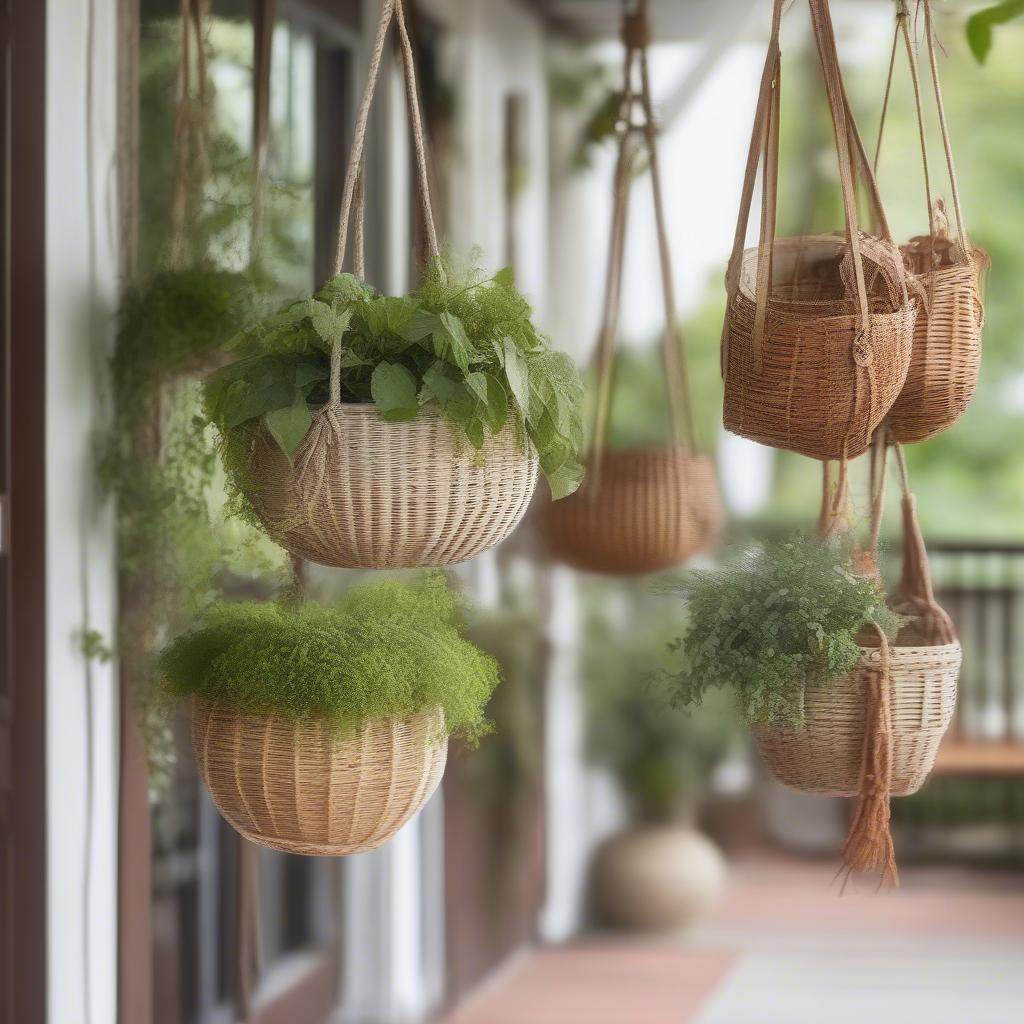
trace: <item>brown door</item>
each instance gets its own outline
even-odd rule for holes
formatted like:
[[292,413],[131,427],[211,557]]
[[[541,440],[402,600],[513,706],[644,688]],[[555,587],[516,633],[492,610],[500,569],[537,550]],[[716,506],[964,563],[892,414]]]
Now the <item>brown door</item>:
[[44,379],[44,190],[45,3],[4,4],[0,14],[0,130],[4,143],[0,173],[0,252],[2,355],[0,362],[0,1024],[26,1024],[45,1020],[45,806]]

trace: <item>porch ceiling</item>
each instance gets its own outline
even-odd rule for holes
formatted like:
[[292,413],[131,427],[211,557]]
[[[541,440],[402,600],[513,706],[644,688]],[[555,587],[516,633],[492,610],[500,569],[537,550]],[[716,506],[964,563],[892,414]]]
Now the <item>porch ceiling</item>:
[[[730,23],[739,30],[756,0],[648,0],[654,39],[664,41],[701,39],[718,34],[724,24]],[[622,0],[530,0],[531,5],[556,29],[578,38],[594,41],[613,38],[618,35],[622,9]]]

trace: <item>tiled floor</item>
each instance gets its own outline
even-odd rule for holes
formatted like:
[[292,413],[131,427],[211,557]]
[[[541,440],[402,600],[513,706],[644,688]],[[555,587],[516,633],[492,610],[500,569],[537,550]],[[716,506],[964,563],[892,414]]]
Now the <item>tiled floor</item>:
[[626,940],[596,935],[569,947],[536,951],[509,966],[445,1024],[855,1024],[1013,1024],[1024,1021],[1024,875],[981,874],[955,869],[904,870],[902,887],[895,893],[848,890],[841,898],[832,883],[832,867],[823,864],[763,860],[734,866],[725,898],[714,917],[688,935]]

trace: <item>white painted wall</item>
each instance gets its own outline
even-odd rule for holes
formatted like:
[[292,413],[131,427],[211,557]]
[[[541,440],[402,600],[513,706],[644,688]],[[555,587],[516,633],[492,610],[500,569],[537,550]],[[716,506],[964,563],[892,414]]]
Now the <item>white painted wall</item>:
[[81,630],[93,627],[109,638],[115,634],[114,530],[109,508],[101,507],[94,483],[94,435],[102,418],[105,366],[117,295],[114,164],[116,131],[115,103],[116,45],[115,0],[49,0],[47,5],[46,194],[47,307],[46,370],[47,607],[48,997],[50,1024],[111,1024],[116,1018],[116,853],[118,698],[113,667],[87,663],[80,652]]

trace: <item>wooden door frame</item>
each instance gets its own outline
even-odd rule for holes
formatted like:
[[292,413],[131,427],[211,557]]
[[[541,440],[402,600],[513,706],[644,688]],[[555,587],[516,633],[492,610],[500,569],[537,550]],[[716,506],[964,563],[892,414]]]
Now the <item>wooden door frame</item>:
[[[46,4],[5,1],[0,12],[3,52],[0,120],[4,135],[2,180],[3,352],[5,364],[2,437],[9,477],[0,484],[7,492],[3,540],[10,566],[8,617],[0,626],[11,687],[8,705],[0,716],[10,724],[9,763],[0,765],[0,821],[6,813],[10,831],[10,870],[0,882],[4,909],[0,925],[10,942],[0,941],[6,962],[0,965],[0,1020],[5,1024],[45,1021],[47,972],[46,811],[45,426],[45,172]],[[9,789],[2,784],[8,771]]]

